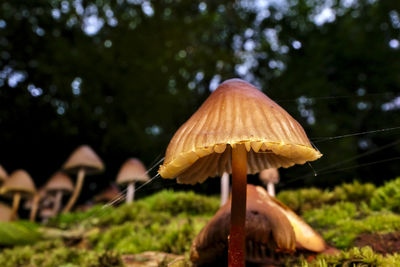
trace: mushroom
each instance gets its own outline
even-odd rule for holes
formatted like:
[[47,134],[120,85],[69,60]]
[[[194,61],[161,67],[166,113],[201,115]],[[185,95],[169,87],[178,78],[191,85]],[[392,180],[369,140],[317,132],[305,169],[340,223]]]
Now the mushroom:
[[295,164],[303,164],[308,161],[316,160],[323,155],[312,147],[301,125],[295,120],[283,109],[259,90],[250,84],[238,79],[233,79],[224,82],[216,89],[186,123],[182,125],[173,137],[167,149],[164,163],[160,166],[159,173],[163,178],[177,178],[178,183],[194,184],[198,182],[203,182],[209,177],[220,175],[225,171],[232,174],[232,188],[231,225],[228,257],[230,266],[244,266],[245,252],[245,244],[246,188],[248,173],[253,174],[267,168],[289,167]]
[[0,221],[3,222],[11,221],[12,209],[12,208],[5,204],[0,202]]
[[139,181],[144,183],[150,179],[148,175],[145,167],[141,161],[135,158],[131,158],[126,161],[122,166],[118,174],[116,182],[120,185],[124,184],[128,184],[127,191],[126,199],[126,203],[131,203],[134,198],[135,186],[135,182]]
[[220,206],[223,206],[227,201],[229,197],[229,174],[226,172],[224,172],[221,178],[221,199]]
[[321,252],[325,251],[328,247],[326,243],[320,235],[316,232],[293,211],[288,207],[274,197],[269,196],[269,195],[263,188],[258,186],[256,189],[260,195],[268,205],[273,206],[279,209],[287,217],[291,224],[293,228],[296,238],[296,248],[310,251],[315,252]]
[[94,202],[97,203],[105,203],[116,200],[120,195],[121,193],[118,188],[118,187],[114,185],[110,185],[110,186],[99,194],[94,197]]
[[46,197],[46,193],[44,189],[44,187],[41,187],[34,195],[32,199],[29,199],[26,201],[31,203],[25,203],[25,207],[26,206],[30,205],[30,211],[31,209],[30,216],[30,221],[35,221],[36,215],[40,205],[40,201],[44,198]]
[[70,156],[63,166],[63,170],[68,173],[77,174],[77,180],[74,191],[68,202],[64,208],[62,212],[69,212],[77,200],[82,188],[84,180],[85,174],[89,175],[98,173],[104,170],[104,166],[101,160],[98,156],[90,147],[86,145],[82,145],[75,150]]
[[42,220],[42,223],[47,223],[49,218],[56,216],[56,213],[55,213],[53,208],[52,208],[46,207],[48,208],[44,208],[40,210],[40,214],[39,214]]
[[[294,253],[296,241],[294,231],[289,221],[285,215],[279,208],[267,201],[261,193],[252,185],[247,185],[246,226],[245,224],[246,234],[246,261],[256,263],[264,263],[275,264],[279,257],[286,253]],[[191,247],[190,258],[194,265],[217,265],[216,261],[223,259],[227,252],[230,218],[231,214],[230,207],[231,198],[225,205],[221,207],[215,215],[200,232],[194,240]],[[226,262],[218,262],[222,266]]]
[[56,214],[59,212],[62,202],[63,193],[64,194],[70,194],[74,191],[74,187],[70,177],[64,173],[59,171],[54,174],[49,180],[44,187],[47,193],[51,195],[55,195],[55,200],[53,208],[53,213]]
[[259,175],[260,179],[265,185],[269,194],[274,197],[275,195],[275,183],[276,185],[279,181],[279,173],[277,168],[272,168],[268,169],[265,169],[261,171]]
[[13,204],[12,209],[11,220],[15,219],[17,214],[19,205],[21,198],[30,198],[36,193],[36,189],[31,177],[25,170],[15,170],[10,176],[3,185],[0,192],[4,196],[13,198]]

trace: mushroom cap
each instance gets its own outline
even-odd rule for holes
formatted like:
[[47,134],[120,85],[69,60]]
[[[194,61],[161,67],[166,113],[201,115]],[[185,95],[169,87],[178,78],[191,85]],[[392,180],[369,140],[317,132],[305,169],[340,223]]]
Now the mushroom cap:
[[317,159],[323,155],[312,147],[302,126],[281,107],[252,85],[239,79],[233,79],[224,82],[216,89],[191,117],[191,118],[180,127],[171,140],[167,149],[164,164],[160,166],[159,173],[164,178],[173,178],[178,177],[178,182],[192,184],[205,181],[208,177],[221,176],[224,171],[231,173],[231,148],[238,144],[244,144],[248,152],[247,161],[247,173],[252,174],[268,168],[289,167],[295,164],[300,164]]
[[113,185],[112,185],[94,197],[94,202],[97,203],[104,202],[108,202],[114,200],[119,196],[121,192],[119,190],[117,186]]
[[279,173],[277,168],[271,168],[269,169],[265,169],[260,172],[259,176],[263,183],[265,184],[272,183],[277,184],[279,181]]
[[104,170],[104,166],[103,163],[97,154],[87,145],[83,145],[74,150],[68,159],[64,164],[62,168],[65,172],[76,174],[82,168],[84,168],[87,174],[93,174],[98,173]]
[[1,183],[5,182],[8,177],[8,173],[6,171],[2,166],[1,164],[0,166],[0,186],[1,184]]
[[51,208],[43,208],[41,209],[39,214],[41,218],[48,218],[52,217],[56,215],[53,209]]
[[[295,237],[293,229],[289,221],[279,208],[270,205],[253,185],[247,185],[246,222],[245,228],[246,236],[246,260],[253,262],[263,261],[267,260],[262,256],[275,254],[277,251],[282,252],[291,253],[295,251]],[[191,247],[191,261],[199,265],[213,262],[216,258],[220,258],[227,250],[228,246],[228,239],[230,228],[231,200],[230,200],[220,208],[215,215],[200,232],[194,240]]]
[[296,248],[299,249],[308,250],[314,252],[322,252],[326,250],[328,246],[322,237],[315,231],[300,217],[293,211],[288,207],[274,197],[272,197],[266,192],[264,188],[258,186],[257,189],[262,197],[272,206],[279,208],[286,216],[290,222],[293,228],[296,238]]
[[135,158],[130,158],[121,167],[116,180],[117,184],[124,184],[137,181],[145,182],[149,180],[150,178],[147,173],[146,167],[144,165],[139,159]]
[[11,221],[12,208],[5,204],[0,202],[0,221],[4,222]]
[[50,193],[55,193],[53,192],[61,191],[64,193],[70,193],[74,190],[74,186],[70,177],[64,173],[59,171],[54,174],[53,175],[48,181],[45,186],[45,190]]
[[32,196],[36,193],[36,189],[32,179],[30,175],[24,170],[20,169],[13,172],[5,182],[2,187],[0,193],[6,196],[7,197],[11,197],[16,193],[20,193],[22,198],[27,198]]

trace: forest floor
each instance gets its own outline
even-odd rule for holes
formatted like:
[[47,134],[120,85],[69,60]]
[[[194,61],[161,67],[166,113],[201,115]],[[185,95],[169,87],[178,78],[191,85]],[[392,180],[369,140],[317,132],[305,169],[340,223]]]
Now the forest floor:
[[[190,192],[177,192],[164,190],[148,197],[141,199],[130,205],[125,204],[118,207],[106,206],[96,206],[84,212],[75,212],[61,215],[52,219],[46,224],[35,224],[24,221],[8,223],[0,222],[0,266],[8,267],[21,266],[61,266],[66,267],[83,266],[191,266],[189,255],[191,243],[201,229],[219,208],[219,198],[215,196],[208,197]],[[276,197],[297,213],[320,234],[330,246],[338,249],[339,253],[333,254],[286,256],[279,266],[400,266],[400,195],[400,177],[380,187],[356,182],[341,185],[329,190],[322,190],[315,188],[282,191]]]

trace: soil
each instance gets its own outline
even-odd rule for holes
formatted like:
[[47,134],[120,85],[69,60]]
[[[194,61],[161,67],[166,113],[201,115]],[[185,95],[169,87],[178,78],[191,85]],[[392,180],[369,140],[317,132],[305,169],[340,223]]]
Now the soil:
[[359,235],[355,241],[355,245],[359,247],[370,246],[375,252],[383,254],[383,255],[388,254],[392,254],[400,251],[400,232],[393,232],[395,233],[381,234],[363,234]]

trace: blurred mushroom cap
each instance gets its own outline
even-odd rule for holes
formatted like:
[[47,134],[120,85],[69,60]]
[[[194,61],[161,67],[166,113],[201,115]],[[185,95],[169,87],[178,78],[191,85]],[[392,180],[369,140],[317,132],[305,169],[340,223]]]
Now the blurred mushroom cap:
[[[247,185],[246,226],[245,224],[246,240],[246,260],[251,262],[266,261],[266,255],[270,256],[279,252],[291,253],[295,251],[295,237],[293,229],[289,221],[279,208],[270,205],[253,185]],[[190,257],[193,263],[201,265],[212,262],[223,255],[224,251],[226,252],[228,248],[228,239],[230,228],[230,216],[231,200],[221,207],[215,215],[200,232],[194,240],[191,247],[191,253]],[[276,257],[270,257],[271,262]]]
[[5,204],[0,202],[0,221],[4,222],[11,221],[12,208]]
[[20,193],[22,198],[27,198],[32,196],[36,193],[36,189],[32,179],[30,175],[24,170],[19,169],[13,172],[5,182],[2,187],[0,192],[7,197],[11,197],[16,193]]
[[164,178],[173,178],[178,177],[178,182],[192,184],[205,181],[208,177],[221,176],[224,171],[231,173],[231,148],[238,144],[244,144],[248,152],[247,161],[247,170],[250,175],[268,168],[289,167],[295,164],[300,164],[317,159],[323,155],[312,147],[302,126],[281,107],[252,85],[240,79],[232,79],[221,84],[189,119],[180,127],[171,140],[167,149],[164,164],[160,166],[159,173]]
[[104,166],[103,163],[97,154],[87,145],[83,145],[75,149],[63,166],[63,170],[69,173],[75,174],[82,168],[84,168],[87,174],[93,174],[98,173],[104,170]]
[[119,184],[124,184],[137,181],[145,182],[149,180],[150,178],[147,173],[147,171],[144,165],[139,159],[135,158],[129,158],[122,166],[118,174],[116,182]]
[[277,184],[279,181],[279,173],[277,168],[271,168],[269,169],[265,169],[260,172],[259,176],[263,183],[265,184],[272,183]]
[[94,197],[94,202],[97,203],[108,202],[117,199],[121,192],[119,190],[117,186],[113,185],[112,185]]
[[39,213],[40,217],[43,218],[47,218],[54,217],[56,215],[53,209],[51,208],[42,208]]
[[50,193],[61,191],[64,193],[70,193],[74,190],[74,186],[70,177],[64,173],[59,171],[54,174],[53,175],[48,181],[45,186],[45,190]]
[[0,185],[4,182],[5,182],[8,177],[8,173],[6,171],[2,166],[1,164],[0,167]]

